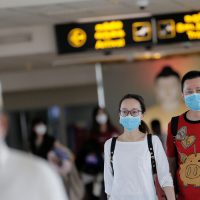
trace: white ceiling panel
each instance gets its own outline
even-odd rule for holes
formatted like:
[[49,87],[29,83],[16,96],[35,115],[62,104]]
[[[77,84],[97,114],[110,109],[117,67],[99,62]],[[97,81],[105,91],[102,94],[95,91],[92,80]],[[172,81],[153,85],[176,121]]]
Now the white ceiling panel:
[[146,0],[150,2],[145,10],[140,10],[138,3],[137,4],[138,0],[61,0],[43,0],[27,1],[23,0],[7,1],[0,1],[0,27],[24,26],[31,25],[53,24],[57,23],[77,21],[81,18],[121,15],[136,13],[146,12],[154,14],[159,14],[176,12],[180,12],[196,10],[200,9],[200,1],[194,0]]
[[1,0],[0,3],[0,8],[10,8],[21,7],[36,6],[40,6],[52,4],[63,3],[75,2],[78,3],[76,2],[89,1],[87,0],[36,0],[32,1],[22,0],[17,0],[11,1],[5,0]]

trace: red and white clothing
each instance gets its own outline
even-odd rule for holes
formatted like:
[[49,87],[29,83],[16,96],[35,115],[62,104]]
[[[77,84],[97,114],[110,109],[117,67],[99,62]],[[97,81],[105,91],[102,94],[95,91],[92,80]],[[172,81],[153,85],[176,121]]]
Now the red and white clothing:
[[178,186],[178,194],[179,192],[178,200],[191,200],[200,198],[200,121],[192,121],[187,118],[187,112],[179,116],[177,134],[174,140],[173,135],[171,131],[171,121],[168,126],[167,149],[167,153],[168,157],[178,157],[177,161],[178,163],[178,169],[176,173],[177,182]]

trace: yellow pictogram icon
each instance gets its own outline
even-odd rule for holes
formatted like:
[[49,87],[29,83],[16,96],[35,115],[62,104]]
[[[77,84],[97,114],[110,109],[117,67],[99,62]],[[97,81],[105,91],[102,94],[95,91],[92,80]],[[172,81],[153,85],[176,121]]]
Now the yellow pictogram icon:
[[160,39],[164,39],[175,38],[176,34],[175,21],[172,19],[168,19],[166,20],[159,20],[157,24],[158,32],[158,38]]
[[152,27],[150,22],[134,22],[132,25],[132,36],[134,41],[137,42],[148,41],[152,39]]
[[79,48],[81,47],[86,43],[87,39],[87,35],[85,31],[83,29],[79,28],[75,28],[71,30],[68,35],[67,40],[68,38],[68,42],[72,47]]

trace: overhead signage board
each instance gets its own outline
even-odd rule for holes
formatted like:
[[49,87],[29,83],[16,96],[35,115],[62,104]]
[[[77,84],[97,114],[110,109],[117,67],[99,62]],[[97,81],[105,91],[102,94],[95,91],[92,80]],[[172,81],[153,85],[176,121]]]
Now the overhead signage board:
[[175,14],[167,15],[155,16],[157,29],[157,39],[158,43],[180,42],[183,41],[193,41],[200,40],[200,12],[195,12],[197,13],[192,12],[194,13],[187,13]]
[[139,19],[117,20],[105,21],[93,23],[74,24],[60,25],[56,25],[56,38],[58,46],[58,52],[62,54],[63,53],[77,52],[86,50],[90,49],[91,50],[103,50],[117,48],[123,48],[129,46],[135,46],[141,44],[145,44],[152,43],[152,26],[150,17],[143,19]]
[[200,12],[195,12],[191,13],[182,13],[176,14],[160,15],[144,18],[134,19],[112,20],[87,23],[59,24],[55,26],[56,38],[58,49],[58,53],[60,54],[77,52],[89,50],[102,50],[123,48],[128,47],[141,45],[154,44],[164,44],[172,42],[193,41],[200,40]]

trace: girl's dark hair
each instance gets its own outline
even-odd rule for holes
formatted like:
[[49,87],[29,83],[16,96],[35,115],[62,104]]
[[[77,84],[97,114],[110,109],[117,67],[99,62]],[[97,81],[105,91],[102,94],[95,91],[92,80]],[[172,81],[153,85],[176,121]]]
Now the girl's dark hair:
[[[139,96],[141,95],[133,94],[127,94],[120,100],[119,107],[119,113],[120,111],[121,105],[124,100],[129,99],[133,99],[137,100],[140,104],[142,113],[143,114],[145,113],[146,109],[143,97]],[[150,134],[150,131],[146,123],[142,120],[141,121],[141,126],[140,124],[139,129],[141,132]]]
[[100,125],[97,123],[96,118],[97,115],[99,110],[102,109],[106,114],[108,118],[107,123],[107,127],[109,132],[112,132],[113,130],[113,125],[111,123],[110,118],[106,110],[105,109],[98,106],[96,106],[93,111],[92,116],[92,123],[91,132],[97,134],[101,133],[100,132]]

